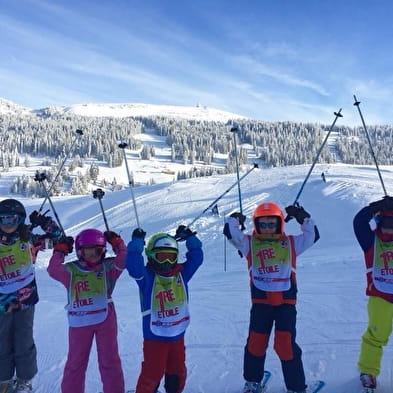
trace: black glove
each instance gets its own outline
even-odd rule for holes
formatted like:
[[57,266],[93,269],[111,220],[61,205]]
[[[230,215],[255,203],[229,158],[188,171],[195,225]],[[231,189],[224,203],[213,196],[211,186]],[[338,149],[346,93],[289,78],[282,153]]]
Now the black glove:
[[45,216],[45,213],[43,214],[35,210],[29,216],[29,218],[33,228],[39,226],[43,229],[45,229],[47,225],[52,221],[51,217],[49,217]]
[[291,218],[295,218],[296,220],[299,224],[303,224],[305,218],[309,218],[310,214],[304,210],[301,206],[290,205],[285,208],[285,210],[288,216],[286,220],[287,221],[291,219]]
[[239,212],[235,212],[231,214],[230,217],[232,217],[236,218],[241,226],[244,226],[244,223],[246,219],[246,216]]
[[108,230],[104,232],[104,235],[107,242],[111,244],[112,247],[115,247],[121,243],[122,243],[123,240],[121,238],[117,233],[113,231]]
[[142,228],[136,228],[132,233],[132,238],[138,238],[145,239],[146,233]]
[[369,206],[374,215],[375,214],[381,211],[393,211],[393,197],[389,196],[385,196],[380,200],[370,203]]
[[108,230],[104,232],[104,234],[106,241],[110,243],[110,241],[114,238],[119,237],[119,236],[116,232]]
[[54,251],[57,251],[62,252],[66,255],[70,253],[72,253],[73,249],[74,240],[73,237],[69,236],[67,236],[60,239],[60,240],[54,247]]
[[183,241],[187,239],[189,237],[196,234],[196,232],[193,232],[191,229],[184,225],[179,225],[179,226],[176,231],[175,235],[175,239],[178,241]]

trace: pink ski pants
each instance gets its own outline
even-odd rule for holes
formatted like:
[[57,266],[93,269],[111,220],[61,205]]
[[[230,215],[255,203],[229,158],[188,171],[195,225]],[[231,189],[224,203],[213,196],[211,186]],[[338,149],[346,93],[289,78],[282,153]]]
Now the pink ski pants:
[[74,328],[76,327],[69,327],[69,349],[67,361],[65,366],[61,388],[62,393],[85,393],[85,376],[92,344],[95,336],[97,351],[99,369],[103,386],[103,393],[124,393],[124,379],[118,350],[117,335],[117,322],[116,313],[113,304],[110,304],[106,320],[101,323],[89,326]]

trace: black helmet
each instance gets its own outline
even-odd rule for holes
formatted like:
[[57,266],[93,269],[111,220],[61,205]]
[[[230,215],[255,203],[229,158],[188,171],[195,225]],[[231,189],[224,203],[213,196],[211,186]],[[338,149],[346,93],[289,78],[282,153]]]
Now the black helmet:
[[21,218],[21,223],[25,223],[24,222],[26,218],[26,211],[23,205],[18,201],[14,199],[6,199],[0,202],[0,214],[18,214]]

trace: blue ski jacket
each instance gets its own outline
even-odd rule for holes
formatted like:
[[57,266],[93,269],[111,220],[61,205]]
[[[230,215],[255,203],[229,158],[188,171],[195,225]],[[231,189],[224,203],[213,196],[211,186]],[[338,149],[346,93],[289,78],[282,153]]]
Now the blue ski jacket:
[[[143,333],[144,339],[163,341],[175,341],[184,336],[184,333],[171,337],[158,336],[152,333],[150,327],[150,314],[148,311],[151,307],[151,296],[155,277],[158,273],[152,270],[149,265],[145,266],[143,254],[144,244],[144,240],[140,238],[134,237],[129,243],[127,247],[128,251],[126,259],[126,267],[131,277],[135,279],[139,289],[141,309],[143,316]],[[187,252],[185,262],[176,266],[172,274],[180,273],[184,282],[187,294],[187,298],[189,298],[188,291],[188,283],[194,274],[201,265],[203,260],[202,242],[194,235],[193,235],[187,238],[186,243]]]

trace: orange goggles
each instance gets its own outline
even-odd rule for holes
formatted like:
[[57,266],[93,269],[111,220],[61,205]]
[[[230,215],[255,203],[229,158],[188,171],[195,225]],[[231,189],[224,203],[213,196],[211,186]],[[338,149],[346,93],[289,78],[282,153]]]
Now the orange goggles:
[[154,258],[156,262],[161,263],[167,263],[173,264],[177,262],[178,253],[174,250],[161,250],[163,251],[159,251],[155,252]]

